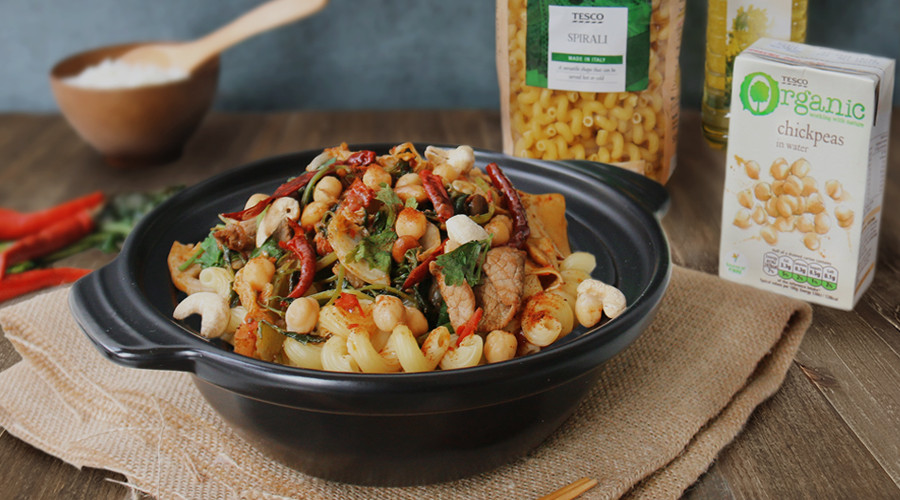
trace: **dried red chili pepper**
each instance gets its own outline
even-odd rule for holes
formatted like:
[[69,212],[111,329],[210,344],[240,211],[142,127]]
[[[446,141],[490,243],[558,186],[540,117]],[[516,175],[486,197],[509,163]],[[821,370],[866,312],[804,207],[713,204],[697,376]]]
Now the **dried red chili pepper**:
[[456,346],[461,345],[462,340],[466,337],[473,334],[476,330],[477,326],[483,315],[483,309],[478,307],[469,319],[456,330],[457,336]]
[[262,200],[255,205],[244,210],[221,214],[227,218],[242,221],[259,215],[264,209],[278,198],[290,195],[304,188],[309,182],[319,171],[306,172],[299,176],[286,182],[277,188],[272,195]]
[[445,222],[455,214],[454,210],[449,196],[440,177],[435,175],[429,170],[422,170],[419,174],[423,184],[423,187],[429,199],[432,203],[439,220]]
[[429,264],[442,254],[444,249],[444,243],[442,242],[440,246],[430,255],[410,272],[403,284],[401,288],[405,290],[410,288],[421,282],[424,278],[430,274],[429,268]]
[[369,150],[362,150],[354,153],[350,155],[344,163],[349,165],[356,166],[367,166],[372,163],[373,163],[376,157],[376,152]]
[[527,215],[518,193],[496,163],[490,163],[485,168],[494,186],[499,189],[507,203],[507,207],[510,211],[513,217],[513,232],[507,245],[521,250],[530,235],[530,230],[528,223]]
[[0,280],[0,302],[20,296],[30,292],[66,283],[71,283],[91,272],[89,269],[61,267],[59,268],[37,269],[9,275]]
[[288,218],[289,225],[293,231],[293,237],[287,242],[282,241],[278,243],[280,247],[291,252],[297,257],[300,262],[300,276],[297,283],[288,296],[290,298],[297,298],[303,296],[312,284],[316,268],[316,256],[315,251],[307,238],[305,233],[298,223]]
[[23,213],[13,210],[0,208],[0,240],[9,240],[18,239],[38,231],[59,219],[68,217],[81,210],[91,210],[102,204],[105,200],[105,196],[100,190],[87,195],[65,202],[44,210],[28,213]]
[[38,231],[22,238],[15,242],[0,253],[0,280],[4,275],[7,267],[22,262],[47,255],[55,251],[63,248],[89,234],[93,231],[95,224],[91,214],[88,210],[83,209],[74,215],[69,214],[64,218],[57,220]]

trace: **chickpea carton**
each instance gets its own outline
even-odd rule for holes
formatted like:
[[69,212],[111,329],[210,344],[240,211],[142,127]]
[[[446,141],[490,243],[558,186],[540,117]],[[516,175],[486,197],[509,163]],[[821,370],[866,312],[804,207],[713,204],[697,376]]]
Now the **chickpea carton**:
[[872,281],[875,268],[887,159],[894,70],[894,60],[777,40],[761,39],[735,58],[719,263],[719,273],[723,278],[839,309],[851,310]]

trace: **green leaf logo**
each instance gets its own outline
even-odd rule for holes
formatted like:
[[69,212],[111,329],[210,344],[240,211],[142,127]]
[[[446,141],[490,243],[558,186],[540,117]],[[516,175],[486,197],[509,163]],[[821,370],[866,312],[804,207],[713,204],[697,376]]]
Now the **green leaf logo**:
[[772,113],[778,105],[779,97],[779,91],[777,82],[772,77],[765,73],[759,72],[748,74],[743,80],[740,89],[740,98],[744,109],[756,116],[765,115]]

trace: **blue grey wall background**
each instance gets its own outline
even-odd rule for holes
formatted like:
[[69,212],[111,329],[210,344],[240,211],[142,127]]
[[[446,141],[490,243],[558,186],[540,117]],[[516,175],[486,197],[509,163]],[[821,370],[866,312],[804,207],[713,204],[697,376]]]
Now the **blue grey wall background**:
[[[499,98],[494,55],[494,0],[332,0],[326,9],[314,17],[252,39],[227,51],[223,57],[222,76],[215,107],[223,111],[263,111],[295,109],[499,108]],[[56,108],[46,76],[53,63],[66,55],[97,46],[140,40],[164,39],[185,40],[202,36],[259,4],[259,0],[0,0],[0,49],[3,55],[0,67],[0,111],[54,112]],[[900,0],[810,0],[809,43],[900,59]],[[688,0],[682,51],[683,105],[699,108],[702,83],[705,35],[706,0]],[[900,92],[894,89],[894,104],[900,104]]]

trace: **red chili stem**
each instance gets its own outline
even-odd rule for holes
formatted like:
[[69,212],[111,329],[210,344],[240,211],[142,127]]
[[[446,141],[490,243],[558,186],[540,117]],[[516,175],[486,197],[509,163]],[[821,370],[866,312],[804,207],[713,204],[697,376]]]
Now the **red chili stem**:
[[105,201],[105,196],[100,190],[87,195],[65,202],[44,210],[28,213],[23,213],[13,210],[0,208],[0,240],[11,240],[18,239],[38,231],[59,219],[69,216],[82,210],[94,209]]
[[456,330],[457,336],[457,341],[456,346],[461,345],[462,340],[466,337],[473,334],[476,330],[477,326],[483,315],[483,309],[478,307],[469,319]]
[[441,243],[440,247],[414,268],[408,275],[401,288],[405,290],[414,286],[421,282],[426,276],[430,274],[429,269],[429,264],[442,254],[444,249],[444,243]]
[[432,203],[439,220],[445,222],[454,215],[454,210],[449,196],[443,185],[443,181],[439,176],[435,175],[429,170],[424,170],[419,173],[425,192]]
[[92,271],[88,269],[61,267],[59,268],[37,269],[9,275],[0,280],[0,302],[14,298],[36,290],[73,282]]
[[292,220],[288,219],[289,226],[294,230],[292,239],[286,242],[279,242],[279,246],[284,249],[290,251],[297,257],[300,262],[300,276],[298,282],[288,296],[290,298],[297,298],[303,296],[312,284],[316,268],[316,254],[314,249],[307,238],[305,233],[298,223]]
[[258,215],[269,205],[278,198],[288,196],[305,187],[316,174],[316,170],[310,172],[306,172],[299,176],[286,182],[277,188],[272,195],[262,200],[255,205],[246,209],[240,211],[222,214],[224,217],[241,221],[249,219]]
[[523,247],[530,234],[527,215],[518,193],[509,180],[496,163],[490,163],[485,168],[494,186],[501,191],[507,203],[507,206],[513,217],[513,233],[508,243],[509,246],[519,249]]
[[89,234],[94,228],[95,224],[90,212],[85,208],[73,215],[69,214],[36,232],[18,240],[0,253],[0,279],[2,279],[8,266],[46,255],[63,248]]

